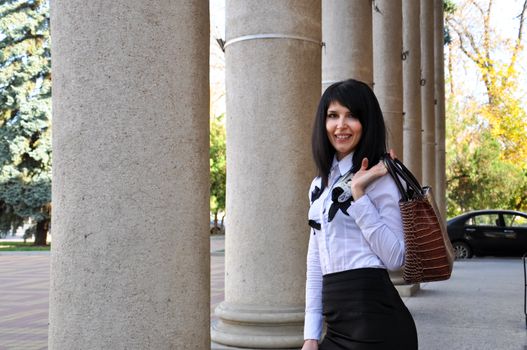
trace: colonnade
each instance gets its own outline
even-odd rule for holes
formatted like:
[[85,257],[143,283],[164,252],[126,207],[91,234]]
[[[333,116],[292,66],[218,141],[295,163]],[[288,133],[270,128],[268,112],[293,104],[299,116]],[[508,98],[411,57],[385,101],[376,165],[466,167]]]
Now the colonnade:
[[209,24],[208,1],[189,2],[124,0],[106,1],[55,0],[52,5],[53,105],[53,236],[49,349],[207,349],[213,341],[228,347],[265,348],[299,348],[302,342],[305,267],[308,233],[306,220],[308,184],[315,173],[310,154],[310,131],[320,91],[333,82],[353,77],[372,85],[383,108],[389,132],[389,144],[425,183],[433,185],[444,209],[444,104],[441,0],[301,0],[281,1],[229,0],[226,9],[227,169],[227,223],[225,267],[225,299],[215,311],[219,321],[210,327],[208,200],[209,187],[208,154],[208,62]]

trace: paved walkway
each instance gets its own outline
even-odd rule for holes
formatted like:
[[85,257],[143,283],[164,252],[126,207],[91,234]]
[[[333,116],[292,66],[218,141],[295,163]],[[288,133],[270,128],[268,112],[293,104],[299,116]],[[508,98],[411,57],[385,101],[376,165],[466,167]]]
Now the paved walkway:
[[42,254],[22,255],[18,253],[11,255],[0,255],[0,350],[18,349],[22,350],[47,349],[48,307],[49,272],[49,254]]
[[[415,319],[418,331],[421,350],[527,350],[527,341],[525,317],[523,311],[524,285],[522,261],[518,258],[480,258],[456,262],[452,278],[448,281],[423,284],[417,295],[404,299]],[[47,332],[49,269],[49,253],[31,254],[14,254],[0,253],[0,350],[36,350],[47,349]],[[224,241],[222,236],[213,236],[211,240],[211,311],[224,297]]]
[[419,349],[425,350],[527,350],[526,325],[524,311],[524,285],[523,266],[521,258],[489,258],[478,258],[462,261],[456,261],[451,279],[446,281],[422,284],[421,289],[415,296],[404,299],[415,320],[419,338]]

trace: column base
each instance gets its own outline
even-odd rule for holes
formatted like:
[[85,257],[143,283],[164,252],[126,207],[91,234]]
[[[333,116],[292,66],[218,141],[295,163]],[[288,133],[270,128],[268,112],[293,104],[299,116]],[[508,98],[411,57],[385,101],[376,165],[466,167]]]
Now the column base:
[[[249,348],[251,349],[246,348],[234,347],[224,345],[213,342],[211,342],[211,346],[210,349],[213,350],[267,350],[269,349],[261,348],[260,349],[254,348]],[[272,350],[282,350],[301,349],[301,345],[297,347],[293,348],[275,348]]]
[[389,271],[390,278],[396,289],[401,297],[410,297],[416,293],[420,288],[420,283],[414,284],[406,284],[402,276],[402,269],[397,271]]
[[234,349],[237,347],[255,349],[289,349],[293,348],[300,349],[303,343],[303,331],[304,311],[304,307],[280,307],[245,305],[235,305],[223,302],[216,308],[215,313],[219,318],[211,327],[211,338],[216,347],[212,349]]
[[401,297],[410,297],[420,290],[420,284],[411,284],[409,285],[395,285],[395,287]]

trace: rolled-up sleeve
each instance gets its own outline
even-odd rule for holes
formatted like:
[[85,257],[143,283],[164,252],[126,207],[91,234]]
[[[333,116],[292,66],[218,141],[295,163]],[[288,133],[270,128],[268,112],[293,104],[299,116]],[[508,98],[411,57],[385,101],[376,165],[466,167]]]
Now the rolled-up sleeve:
[[304,329],[304,339],[320,339],[322,331],[323,320],[322,311],[322,274],[319,256],[317,240],[316,236],[313,233],[314,229],[312,229],[310,235],[307,259],[306,290],[306,303]]
[[392,178],[388,174],[379,180],[372,189],[352,204],[353,207],[350,213],[359,227],[364,237],[368,242],[372,250],[382,261],[389,270],[395,270],[401,268],[404,262],[404,236],[401,215],[398,203],[400,198],[399,192]]

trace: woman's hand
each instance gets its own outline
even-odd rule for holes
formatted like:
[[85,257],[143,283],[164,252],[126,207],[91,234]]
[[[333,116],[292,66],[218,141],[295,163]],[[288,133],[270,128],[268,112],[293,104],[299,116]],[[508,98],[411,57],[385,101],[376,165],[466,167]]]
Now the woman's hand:
[[[350,185],[352,193],[353,199],[357,200],[364,195],[366,187],[370,184],[376,179],[386,174],[387,170],[383,162],[381,161],[370,169],[367,171],[368,165],[368,159],[364,158],[362,161],[360,170],[354,174]],[[394,150],[390,148],[389,153],[390,157],[393,159],[397,158]]]
[[306,339],[301,350],[318,350],[318,341],[316,340],[308,339],[307,341]]
[[360,170],[355,173],[350,184],[352,195],[355,201],[364,195],[366,187],[374,181],[387,173],[387,169],[382,161],[377,164],[368,170],[368,159],[364,158],[362,161]]

